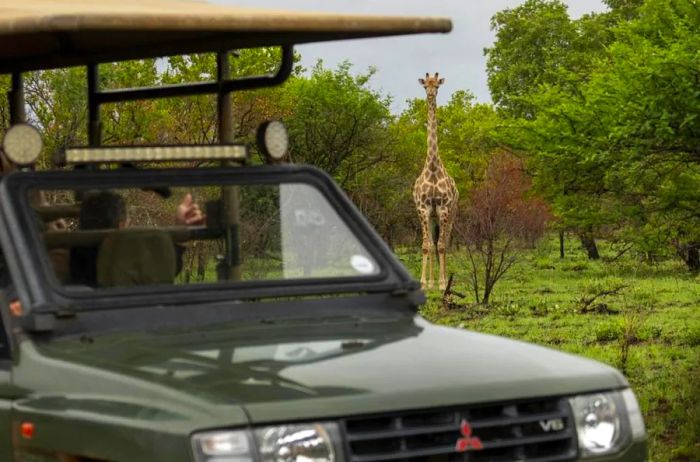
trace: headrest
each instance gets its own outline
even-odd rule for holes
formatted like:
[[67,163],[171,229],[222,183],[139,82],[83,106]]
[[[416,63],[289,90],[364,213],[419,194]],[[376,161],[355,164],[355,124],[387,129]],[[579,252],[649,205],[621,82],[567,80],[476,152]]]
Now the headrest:
[[115,231],[106,236],[99,248],[97,263],[97,277],[98,287],[125,287],[156,284],[172,283],[176,274],[176,258],[173,240],[168,232],[157,230],[131,230],[127,229]]

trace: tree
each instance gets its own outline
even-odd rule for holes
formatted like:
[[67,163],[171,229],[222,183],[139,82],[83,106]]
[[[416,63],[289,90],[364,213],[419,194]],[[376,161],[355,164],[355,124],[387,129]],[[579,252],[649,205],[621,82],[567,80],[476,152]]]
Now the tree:
[[[102,123],[102,143],[107,144],[161,144],[165,142],[165,119],[161,103],[156,100],[146,100],[104,105],[101,107]],[[100,65],[100,84],[102,88],[122,88],[155,86],[160,84],[161,76],[158,71],[155,59],[145,59]],[[84,79],[80,84],[85,85]]]
[[[501,139],[517,150],[527,153],[528,167],[533,174],[536,188],[552,205],[562,227],[576,232],[592,258],[598,254],[594,238],[602,236],[634,243],[647,258],[666,251],[649,249],[652,242],[673,246],[691,268],[700,239],[697,232],[698,136],[698,34],[700,21],[697,6],[690,0],[643,1],[639,0],[607,0],[610,12],[589,15],[566,23],[564,6],[556,1],[530,0],[520,7],[497,14],[493,22],[499,40],[488,51],[490,85],[503,114],[511,116],[500,133]],[[516,32],[528,26],[543,33],[536,35]]]
[[635,197],[644,213],[645,222],[652,220],[666,223],[671,242],[690,270],[700,271],[700,158],[700,62],[697,51],[700,47],[700,14],[696,2],[689,0],[670,0],[663,2],[647,1],[639,10],[638,18],[620,25],[616,31],[617,40],[610,48],[610,65],[599,69],[585,90],[590,102],[606,115],[606,136],[594,140],[598,148],[614,159],[616,170],[627,173],[615,193],[622,198]]
[[500,121],[492,105],[480,103],[476,103],[474,95],[467,91],[456,91],[451,97],[447,104],[438,108],[440,154],[448,169],[453,176],[463,196],[476,184],[483,180],[489,160],[489,154],[500,145],[496,136],[499,127]]
[[5,130],[9,127],[10,121],[9,101],[6,96],[11,87],[10,80],[10,75],[1,75],[0,78],[0,130]]
[[690,0],[670,0],[666,2],[647,2],[640,9],[638,18],[616,24],[611,30],[614,39],[586,78],[579,81],[574,92],[568,87],[558,84],[541,85],[528,99],[537,109],[537,119],[520,119],[510,126],[517,129],[509,138],[531,154],[530,166],[536,174],[535,185],[554,206],[555,212],[567,226],[577,229],[582,236],[599,234],[606,229],[609,236],[640,244],[645,255],[651,254],[648,244],[665,236],[666,245],[673,245],[691,270],[697,270],[696,253],[700,247],[700,218],[698,214],[698,186],[700,182],[700,117],[700,94],[697,83],[700,79],[700,67],[697,52],[700,46],[700,16]]
[[527,96],[536,91],[539,85],[556,83],[560,81],[559,69],[571,67],[571,53],[576,37],[576,30],[568,15],[566,5],[558,0],[529,0],[517,7],[506,9],[495,14],[491,20],[491,27],[497,36],[494,46],[484,50],[487,60],[488,83],[494,103],[511,116],[533,118],[537,108],[527,101]]
[[[542,143],[532,143],[533,134],[530,127],[523,130],[524,122],[535,121],[540,114],[549,110],[548,101],[542,101],[552,95],[542,95],[543,89],[555,88],[558,98],[576,101],[580,85],[585,82],[596,58],[613,38],[609,30],[611,18],[605,15],[588,15],[574,22],[569,18],[566,5],[558,0],[529,0],[520,6],[497,13],[492,19],[492,28],[496,31],[497,39],[493,47],[486,49],[488,78],[492,96],[502,114],[509,118],[517,133],[505,131],[511,135],[501,136],[502,141],[516,149],[523,149],[535,155]],[[547,181],[539,181],[538,186],[546,185],[543,192],[550,187],[556,191],[547,191],[546,198],[561,207],[554,207],[559,217],[560,231],[574,229],[591,259],[600,257],[594,237],[601,232],[596,207],[598,203],[594,200],[581,201],[579,173],[590,183],[597,183],[596,171],[578,166],[574,172],[571,167],[563,169],[558,161],[557,167],[549,168],[555,178],[545,177]],[[556,127],[547,127],[546,137],[556,136]],[[572,178],[560,178],[562,173],[571,173]]]
[[612,14],[622,19],[626,19],[628,20],[637,17],[640,8],[644,1],[645,0],[603,0],[606,5],[610,8]]
[[25,74],[25,95],[27,106],[27,111],[32,123],[36,124],[42,135],[44,147],[42,155],[37,162],[37,168],[49,168],[53,163],[53,155],[70,145],[87,145],[87,99],[85,87],[85,70],[81,68],[66,68]]
[[488,305],[495,285],[517,260],[519,250],[533,245],[544,233],[549,214],[546,205],[539,199],[530,195],[530,181],[524,172],[523,163],[512,155],[502,152],[495,154],[489,164],[485,179],[470,192],[469,203],[456,230],[465,244],[471,267],[471,286],[477,303]]
[[[168,134],[170,143],[215,143],[218,139],[218,126],[216,104],[216,97],[212,95],[204,95],[177,99],[163,100],[159,102],[167,116],[168,125],[164,131]],[[285,91],[282,86],[235,93],[231,94],[233,108],[234,128],[233,139],[254,144],[255,130],[262,121],[277,118],[284,118],[287,113],[280,105],[281,96]],[[194,54],[168,57],[168,65],[161,78],[163,84],[173,84],[216,79],[216,54]],[[255,48],[240,50],[234,55],[229,55],[232,78],[246,77],[274,72],[281,59],[281,51],[277,48]],[[300,73],[302,69],[295,67],[293,75]],[[296,54],[293,60],[297,61],[301,58]]]
[[296,77],[286,84],[282,105],[290,109],[288,124],[294,162],[313,164],[334,176],[341,186],[347,186],[361,174],[392,158],[391,140],[387,136],[387,128],[391,122],[390,105],[391,99],[371,89],[368,84],[375,71],[371,69],[365,74],[352,75],[350,62],[341,63],[335,70],[325,69],[320,60],[313,68],[309,77]]

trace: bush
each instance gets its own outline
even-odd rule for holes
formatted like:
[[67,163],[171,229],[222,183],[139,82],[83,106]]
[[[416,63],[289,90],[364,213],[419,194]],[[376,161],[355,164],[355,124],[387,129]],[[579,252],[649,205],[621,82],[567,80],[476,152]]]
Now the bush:
[[624,327],[622,322],[618,319],[600,323],[595,328],[595,339],[599,342],[607,342],[616,341],[622,339],[624,334]]
[[550,218],[548,208],[544,202],[530,195],[531,182],[525,173],[522,161],[507,153],[498,153],[491,159],[483,182],[471,190],[469,207],[461,214],[464,218],[456,224],[455,231],[465,245],[471,268],[471,285],[477,303],[488,304],[495,285],[508,270],[512,267],[521,251],[534,248],[536,242],[544,235],[546,223]]

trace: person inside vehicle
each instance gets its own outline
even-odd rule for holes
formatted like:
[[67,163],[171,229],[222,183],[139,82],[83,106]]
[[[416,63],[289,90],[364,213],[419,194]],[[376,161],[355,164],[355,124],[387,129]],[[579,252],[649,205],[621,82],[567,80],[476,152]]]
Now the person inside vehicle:
[[[130,222],[125,202],[122,196],[112,191],[101,191],[86,194],[82,202],[79,217],[79,229],[84,230],[115,230],[127,228]],[[99,246],[90,247],[75,247],[70,250],[70,278],[71,284],[97,287],[98,283],[97,276],[98,271],[97,266]],[[175,224],[185,226],[196,226],[204,223],[205,217],[190,193],[187,193],[176,209],[175,216]],[[176,274],[181,270],[185,247],[175,244]]]

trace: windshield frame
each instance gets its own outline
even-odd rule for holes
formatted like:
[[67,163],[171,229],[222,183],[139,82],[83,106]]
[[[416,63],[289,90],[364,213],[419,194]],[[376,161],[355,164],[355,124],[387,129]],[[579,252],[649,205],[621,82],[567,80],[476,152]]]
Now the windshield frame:
[[[0,240],[8,259],[12,260],[11,273],[23,276],[15,281],[21,299],[26,297],[28,310],[37,312],[76,311],[137,307],[151,304],[166,305],[218,302],[267,298],[357,293],[406,292],[420,287],[400,263],[382,239],[342,191],[327,174],[313,167],[285,165],[254,167],[127,170],[123,169],[88,171],[16,172],[2,179],[0,186],[0,219],[8,233],[1,233]],[[78,292],[65,289],[57,279],[51,266],[47,252],[35,245],[41,241],[28,197],[31,189],[72,189],[176,186],[302,183],[314,187],[328,202],[348,228],[376,261],[381,270],[377,274],[344,277],[206,283],[189,286],[181,285],[144,286],[126,289],[101,289],[96,291]]]

